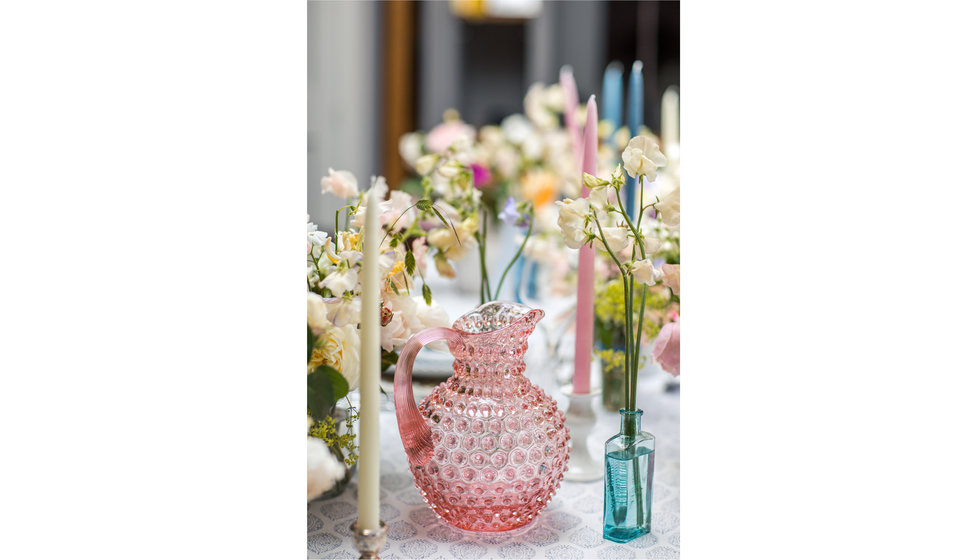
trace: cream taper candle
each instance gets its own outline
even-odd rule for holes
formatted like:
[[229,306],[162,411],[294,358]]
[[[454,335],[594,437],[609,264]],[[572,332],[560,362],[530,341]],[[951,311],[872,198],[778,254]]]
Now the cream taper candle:
[[360,274],[361,293],[360,352],[359,462],[358,487],[358,523],[361,529],[370,530],[379,528],[379,517],[380,501],[379,494],[380,476],[379,433],[380,415],[379,405],[380,395],[380,323],[379,300],[380,288],[378,260],[379,256],[379,225],[378,202],[373,192],[368,191],[364,224],[362,231],[362,255]]
[[661,139],[665,155],[669,158],[676,157],[675,153],[679,145],[679,92],[675,87],[671,86],[665,92],[662,99],[661,120]]

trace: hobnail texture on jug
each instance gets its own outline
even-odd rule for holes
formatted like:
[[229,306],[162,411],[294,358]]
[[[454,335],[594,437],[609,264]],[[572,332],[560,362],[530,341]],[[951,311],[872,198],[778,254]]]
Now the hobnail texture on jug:
[[[527,339],[544,312],[513,303],[490,302],[459,318],[450,329],[436,329],[418,334],[422,343],[406,346],[396,370],[396,404],[399,408],[399,427],[410,461],[410,469],[422,496],[440,518],[462,529],[478,531],[504,531],[528,524],[550,501],[567,470],[569,436],[564,416],[553,400],[524,376]],[[410,393],[410,364],[421,345],[445,337],[454,356],[454,375],[421,401],[413,415],[408,410],[405,385]]]

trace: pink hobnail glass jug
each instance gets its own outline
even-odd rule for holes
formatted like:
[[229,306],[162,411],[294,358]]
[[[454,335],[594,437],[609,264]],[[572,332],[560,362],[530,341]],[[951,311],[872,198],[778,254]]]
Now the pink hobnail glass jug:
[[[527,525],[550,501],[562,479],[568,463],[568,434],[563,413],[558,409],[555,401],[524,376],[527,339],[545,312],[515,303],[494,301],[485,304],[457,319],[451,328],[432,328],[419,332],[406,343],[396,365],[394,393],[398,425],[414,479],[423,498],[440,518],[459,528],[476,531],[503,531]],[[424,344],[445,339],[454,358],[452,376],[416,405],[411,383],[412,362]]]

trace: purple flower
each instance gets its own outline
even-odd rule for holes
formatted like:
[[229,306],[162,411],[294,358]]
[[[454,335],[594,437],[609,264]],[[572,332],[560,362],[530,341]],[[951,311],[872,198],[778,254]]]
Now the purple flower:
[[524,227],[528,225],[527,216],[519,212],[517,204],[513,197],[508,197],[503,210],[498,214],[498,218],[505,223],[511,226],[517,226]]
[[491,173],[487,168],[477,164],[473,164],[471,167],[473,174],[474,187],[479,189],[490,184],[492,179]]

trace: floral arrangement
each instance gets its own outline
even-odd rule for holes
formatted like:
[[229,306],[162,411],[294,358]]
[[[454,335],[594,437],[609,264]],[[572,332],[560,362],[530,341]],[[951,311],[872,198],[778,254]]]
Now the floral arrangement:
[[[310,221],[307,225],[307,372],[309,425],[308,430],[308,499],[333,487],[344,464],[353,465],[358,457],[353,428],[358,412],[347,397],[358,385],[361,351],[381,352],[383,369],[397,361],[398,352],[412,335],[428,327],[449,325],[448,315],[433,299],[425,279],[430,253],[426,228],[438,239],[438,231],[445,231],[457,246],[464,246],[457,234],[469,227],[460,222],[458,229],[448,220],[460,217],[460,209],[444,201],[434,204],[428,199],[415,200],[408,194],[396,191],[389,193],[384,177],[374,177],[368,190],[361,193],[353,173],[332,170],[321,182],[322,192],[339,196],[348,203],[336,212],[333,236]],[[359,272],[364,252],[362,230],[364,226],[364,202],[369,195],[380,200],[380,225],[386,233],[382,245],[374,249],[379,253],[379,273],[382,281],[378,319],[381,325],[381,348],[365,349],[360,347],[359,323],[361,319]],[[334,416],[338,403],[346,400],[345,430]],[[445,249],[434,249],[436,255],[450,251],[448,242]],[[434,221],[443,223],[445,228],[433,228]],[[417,283],[422,294],[412,295]],[[460,205],[460,198],[449,198],[450,202]]]
[[[423,197],[426,179],[438,187],[446,181],[431,174],[440,168],[440,162],[455,161],[470,173],[489,219],[496,215],[506,224],[504,210],[513,198],[533,207],[537,224],[523,233],[522,254],[529,261],[540,264],[547,275],[544,285],[551,295],[564,296],[575,292],[575,252],[565,251],[560,232],[555,226],[554,201],[564,197],[580,196],[581,183],[570,137],[562,123],[566,92],[560,84],[534,83],[523,99],[524,112],[513,114],[503,119],[500,125],[486,125],[478,128],[463,121],[455,110],[445,111],[442,122],[427,132],[418,131],[402,135],[398,148],[404,161],[418,176],[406,182],[401,188]],[[607,175],[613,171],[629,139],[628,127],[615,128],[606,120],[599,123],[598,174]],[[585,105],[580,105],[576,113],[578,125],[585,124]],[[481,296],[486,299],[486,274],[481,279]],[[486,236],[477,232],[477,248],[486,251],[480,241]],[[654,139],[653,133],[644,128],[639,135]],[[451,273],[445,263],[441,270]]]
[[658,191],[653,202],[644,206],[644,189],[640,189],[640,210],[636,221],[626,212],[621,193],[626,180],[622,170],[638,180],[653,182],[657,177],[657,170],[668,163],[655,142],[650,137],[638,136],[630,140],[622,155],[623,166],[618,166],[608,179],[601,179],[587,173],[583,174],[584,182],[590,190],[588,197],[559,201],[558,225],[565,243],[569,248],[578,249],[587,244],[602,251],[613,262],[614,268],[622,282],[625,368],[624,399],[628,410],[636,410],[636,378],[640,361],[640,346],[644,331],[648,290],[642,286],[663,285],[664,274],[663,265],[656,267],[653,261],[662,244],[660,237],[642,222],[649,209],[657,210],[657,219],[667,227],[679,227],[679,189],[673,188]]

